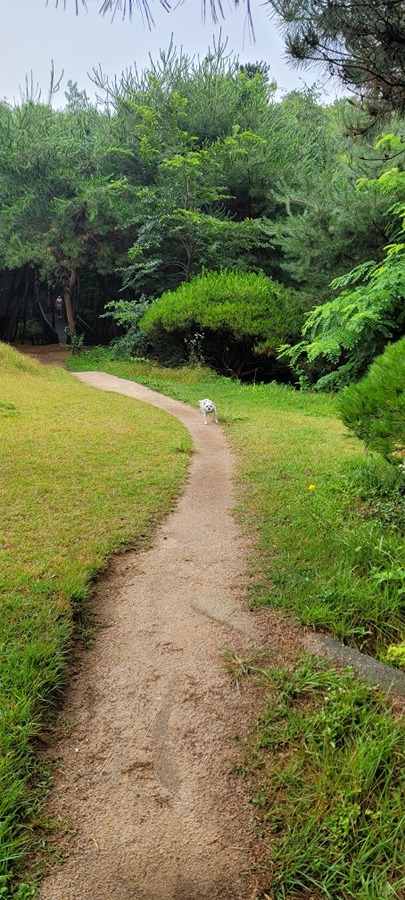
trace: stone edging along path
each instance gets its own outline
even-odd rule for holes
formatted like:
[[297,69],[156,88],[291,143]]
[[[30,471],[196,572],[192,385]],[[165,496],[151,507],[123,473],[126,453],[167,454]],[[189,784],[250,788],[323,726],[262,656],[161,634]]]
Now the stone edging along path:
[[[244,591],[245,553],[231,510],[233,504],[231,483],[232,459],[221,428],[212,423],[205,427],[200,412],[133,382],[99,372],[76,373],[85,384],[154,404],[180,419],[193,436],[194,448],[187,486],[175,509],[158,530],[152,547],[147,551],[126,554],[113,560],[108,575],[101,579],[95,598],[98,626],[94,648],[82,654],[64,706],[65,734],[48,751],[62,760],[48,812],[65,827],[68,821],[72,828],[62,841],[65,859],[43,880],[41,900],[213,900],[253,900],[257,890],[250,874],[253,850],[248,805],[240,779],[230,774],[230,763],[237,753],[233,739],[252,717],[250,685],[240,695],[231,688],[218,648],[226,646],[243,655],[264,642],[275,661],[291,660],[305,649],[355,667],[361,655],[322,635],[313,636],[277,612],[250,613],[239,600]],[[373,661],[371,680],[377,681],[380,664]],[[401,693],[400,685],[394,672],[389,686]]]
[[344,667],[350,667],[354,669],[359,677],[387,692],[391,692],[401,698],[405,698],[405,673],[379,661],[353,648],[345,646],[329,636],[320,633],[306,635],[303,642],[305,649],[317,656],[338,664]]

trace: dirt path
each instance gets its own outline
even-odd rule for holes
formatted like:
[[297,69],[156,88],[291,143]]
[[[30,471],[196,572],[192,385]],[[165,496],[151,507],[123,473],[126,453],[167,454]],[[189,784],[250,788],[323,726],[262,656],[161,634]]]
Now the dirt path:
[[239,778],[231,774],[230,762],[237,752],[234,736],[249,720],[249,688],[240,695],[230,685],[219,650],[224,645],[243,652],[263,641],[258,620],[239,603],[245,564],[244,551],[232,516],[231,457],[220,425],[204,426],[199,411],[126,380],[96,372],[77,375],[87,384],[150,402],[177,416],[192,434],[195,446],[187,487],[175,510],[158,531],[153,547],[144,553],[129,553],[113,561],[108,576],[102,579],[94,602],[99,624],[94,649],[82,654],[64,709],[67,736],[50,748],[51,754],[63,760],[51,801],[51,815],[72,827],[64,841],[65,861],[44,878],[41,900],[226,900],[248,900],[255,895],[249,873],[251,863],[250,814]]
[[29,345],[16,345],[16,349],[21,353],[40,362],[45,365],[56,365],[61,367],[65,366],[67,360],[71,355],[69,351],[66,347],[59,344],[52,344],[50,345],[37,345],[33,346]]

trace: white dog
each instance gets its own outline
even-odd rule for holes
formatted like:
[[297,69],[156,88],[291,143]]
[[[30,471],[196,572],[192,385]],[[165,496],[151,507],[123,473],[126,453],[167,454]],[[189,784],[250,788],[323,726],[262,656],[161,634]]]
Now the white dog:
[[215,404],[209,399],[207,398],[199,401],[199,405],[204,418],[204,424],[208,425],[207,414],[215,414],[215,421],[218,422],[217,412]]

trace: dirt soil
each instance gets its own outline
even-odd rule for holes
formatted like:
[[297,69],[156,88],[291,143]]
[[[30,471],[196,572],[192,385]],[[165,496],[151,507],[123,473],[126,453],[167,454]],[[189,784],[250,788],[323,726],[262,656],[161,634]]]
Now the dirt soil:
[[46,365],[52,364],[64,367],[66,362],[70,355],[69,349],[59,344],[43,345],[23,345],[16,345],[15,349],[24,354],[41,362]]
[[41,900],[199,900],[252,900],[258,883],[252,874],[255,855],[251,815],[242,779],[231,771],[240,751],[236,735],[243,736],[253,712],[254,689],[247,686],[239,693],[231,683],[220,648],[228,647],[242,655],[265,643],[274,661],[300,650],[302,629],[274,613],[251,614],[242,598],[245,590],[245,550],[232,513],[232,458],[220,424],[204,425],[200,412],[134,383],[95,371],[76,375],[87,384],[154,404],[179,418],[192,434],[195,447],[185,493],[157,533],[152,548],[144,552],[129,552],[113,560],[107,575],[101,578],[94,599],[97,627],[93,649],[79,653],[58,727],[58,736],[48,747],[49,755],[61,760],[48,812],[59,825],[57,843],[65,858],[50,870],[42,885]]

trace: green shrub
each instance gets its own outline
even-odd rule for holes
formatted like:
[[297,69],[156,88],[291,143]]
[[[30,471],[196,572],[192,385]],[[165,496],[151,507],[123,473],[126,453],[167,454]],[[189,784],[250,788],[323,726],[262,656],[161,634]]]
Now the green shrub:
[[204,359],[221,372],[242,377],[248,374],[250,369],[261,373],[274,367],[277,346],[300,332],[306,300],[292,289],[288,289],[261,273],[240,273],[224,271],[205,273],[191,281],[183,284],[175,291],[166,292],[145,314],[140,322],[140,329],[154,341],[165,333],[168,348],[174,345],[182,349],[185,360],[193,338],[197,333],[201,338],[201,349]]
[[398,668],[405,670],[405,642],[401,642],[403,643],[391,645],[387,648],[385,656],[385,661],[389,664],[396,666]]
[[[361,179],[358,183],[359,190],[377,190],[393,201],[388,211],[394,217],[389,227],[394,241],[383,247],[383,259],[365,261],[346,274],[332,281],[330,287],[340,292],[334,299],[313,308],[307,317],[302,332],[303,340],[294,346],[283,347],[283,355],[290,360],[300,378],[304,378],[318,390],[339,390],[362,376],[378,354],[382,353],[389,341],[397,341],[405,332],[405,204],[403,199],[405,190],[405,172],[395,166],[376,179]],[[404,145],[402,140],[393,135],[386,135],[376,144],[376,149],[389,144],[392,137],[396,143],[400,152]]]
[[399,464],[403,463],[405,450],[405,337],[389,346],[382,355],[376,358],[365,377],[356,385],[349,386],[343,393],[340,400],[340,411],[343,422],[371,449],[378,452],[389,461]]
[[110,301],[105,306],[105,311],[101,318],[113,318],[116,324],[121,328],[125,328],[127,330],[109,344],[112,352],[111,358],[120,358],[127,359],[146,355],[149,348],[146,335],[140,332],[138,325],[140,320],[150,305],[150,301],[142,295],[141,299],[126,301],[127,300]]

